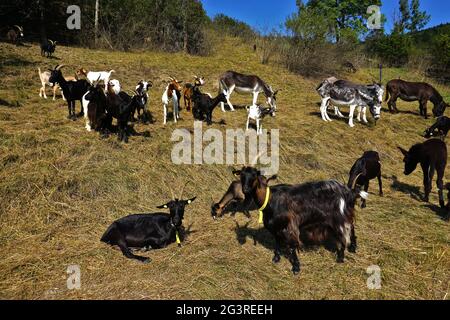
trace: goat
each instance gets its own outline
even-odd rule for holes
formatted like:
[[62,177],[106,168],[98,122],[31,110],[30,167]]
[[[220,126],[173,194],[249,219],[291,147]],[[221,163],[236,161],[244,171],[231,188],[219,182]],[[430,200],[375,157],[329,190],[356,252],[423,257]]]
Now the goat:
[[443,184],[443,180],[447,159],[447,148],[444,141],[437,139],[431,139],[421,143],[417,144],[411,147],[409,152],[399,146],[398,148],[404,156],[403,162],[405,166],[404,173],[406,175],[410,175],[416,168],[419,162],[423,171],[423,181],[425,192],[424,201],[429,203],[429,195],[432,189],[432,181],[435,171],[437,171],[437,186],[439,190],[439,203],[442,208],[445,206],[443,192],[444,185]]
[[7,32],[6,36],[8,41],[14,44],[19,45],[20,42],[18,41],[24,37],[23,28],[23,27],[16,25],[15,25]]
[[[249,211],[257,209],[252,199],[246,198],[242,190],[241,182],[238,180],[231,183],[228,189],[219,202],[213,204],[211,208],[211,214],[214,220],[218,217],[222,217],[225,209],[233,209],[233,216],[238,210],[237,206],[239,206],[239,211],[243,211],[246,216],[250,216]],[[234,204],[238,204],[232,208],[230,208]]]
[[107,121],[108,117],[106,113],[107,106],[107,102],[105,94],[103,88],[103,86],[98,83],[94,86],[90,86],[89,90],[83,97],[83,104],[84,112],[86,120],[86,127],[87,131],[91,131],[93,129],[97,131],[101,131],[111,128],[107,128]]
[[203,86],[205,83],[204,77],[200,77],[194,76],[194,84],[188,83],[185,84],[183,91],[183,95],[185,107],[186,107],[187,111],[191,111],[192,99],[193,95],[196,88],[197,87]]
[[[41,83],[41,87],[39,92],[39,96],[44,98],[47,99],[46,92],[46,85],[51,86],[52,86],[49,81],[50,76],[51,74],[51,70],[46,71],[42,72],[40,68],[38,66],[38,73]],[[59,87],[57,84],[53,85],[53,100],[57,99],[56,98],[56,92]],[[66,81],[74,81],[79,80],[75,77],[69,76],[65,77],[64,77]],[[62,98],[65,100],[64,94],[62,90],[61,89]]]
[[448,190],[447,198],[448,202],[446,207],[447,215],[445,219],[447,221],[449,221],[450,219],[450,183],[447,183],[446,186],[447,192]]
[[[349,178],[347,186],[352,189],[355,189],[356,186],[364,186],[364,191],[367,192],[369,185],[369,181],[375,178],[379,179],[378,180],[379,186],[379,195],[383,197],[381,174],[381,167],[380,158],[378,152],[374,151],[366,151],[361,158],[357,159],[351,169],[349,174]],[[362,198],[361,208],[366,208],[366,200]]]
[[426,138],[430,138],[435,136],[439,136],[445,139],[449,130],[450,130],[450,118],[449,118],[445,116],[440,116],[442,117],[438,117],[437,121],[429,128],[424,132],[424,137]]
[[180,84],[184,81],[179,81],[172,77],[169,77],[170,81],[167,85],[165,90],[162,96],[163,109],[164,115],[164,124],[168,123],[167,122],[167,109],[170,101],[172,100],[173,104],[173,118],[175,123],[177,123],[177,119],[179,119],[179,102],[180,100],[182,88]]
[[260,123],[265,116],[269,114],[273,117],[275,116],[275,112],[274,108],[272,108],[266,109],[261,106],[255,105],[253,105],[248,108],[247,109],[248,116],[247,117],[246,129],[248,132],[249,128],[249,123],[251,118],[252,119],[256,122],[256,131],[258,135],[263,133],[262,132],[262,123],[260,126]]
[[137,114],[138,120],[141,116],[140,114],[142,110],[142,112],[142,117],[146,117],[148,116],[148,112],[147,107],[149,97],[148,93],[149,89],[153,86],[153,83],[150,81],[141,80],[137,85],[135,89],[136,94],[137,94],[143,97],[143,101],[142,105],[136,108],[136,110],[133,110],[132,115],[133,120],[135,111],[137,111]]
[[275,247],[273,260],[274,264],[279,262],[282,247],[288,249],[288,258],[292,265],[293,274],[298,274],[300,270],[300,263],[295,251],[301,248],[304,242],[322,243],[326,240],[334,240],[337,251],[337,262],[344,263],[344,252],[346,248],[351,252],[355,252],[357,246],[354,225],[354,208],[357,197],[367,198],[368,194],[363,191],[355,191],[336,181],[327,181],[311,182],[293,186],[281,185],[269,187],[269,182],[273,177],[268,179],[262,175],[260,171],[252,167],[245,167],[241,170],[233,170],[234,175],[239,176],[245,196],[253,198],[256,205],[260,207],[260,219],[275,239]]
[[105,71],[98,72],[88,71],[83,68],[79,68],[81,69],[77,70],[77,74],[80,76],[85,76],[88,81],[89,81],[91,85],[95,83],[97,81],[103,81],[105,85],[105,91],[107,90],[107,86],[110,79],[112,73],[115,73],[115,70],[110,70],[109,72]]
[[42,43],[41,46],[41,56],[51,57],[55,51],[56,47],[57,41],[53,41],[49,39],[48,39],[46,43]]
[[210,125],[212,124],[212,114],[215,108],[218,104],[222,102],[226,102],[226,97],[224,93],[220,93],[217,97],[213,98],[207,94],[202,94],[194,95],[193,101],[194,103],[193,112],[194,118],[201,121],[206,120],[207,124]]
[[150,259],[133,254],[130,248],[158,249],[163,248],[176,241],[179,247],[181,244],[180,234],[184,229],[182,225],[186,206],[194,201],[196,197],[186,200],[174,199],[163,205],[156,207],[159,209],[170,209],[170,214],[161,213],[145,214],[135,214],[124,217],[113,222],[102,236],[101,241],[110,245],[118,245],[125,257],[147,263],[151,261]]
[[62,74],[60,69],[66,65],[57,65],[51,72],[49,80],[50,84],[54,84],[58,83],[62,90],[67,101],[69,114],[67,118],[74,120],[76,119],[75,110],[75,101],[80,100],[81,110],[78,116],[82,116],[84,113],[82,103],[82,98],[85,93],[89,90],[90,85],[86,80],[66,81]]

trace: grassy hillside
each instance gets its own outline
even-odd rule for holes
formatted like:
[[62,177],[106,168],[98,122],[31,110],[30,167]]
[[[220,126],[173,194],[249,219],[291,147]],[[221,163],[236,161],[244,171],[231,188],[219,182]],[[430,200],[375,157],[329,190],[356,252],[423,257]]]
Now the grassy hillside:
[[[0,218],[0,298],[55,299],[101,298],[170,299],[449,299],[450,249],[450,224],[441,220],[435,183],[430,205],[417,200],[423,194],[421,170],[407,177],[403,176],[402,157],[396,146],[408,147],[423,140],[421,134],[433,121],[418,117],[418,104],[399,102],[400,114],[383,113],[376,126],[358,124],[351,130],[343,119],[325,125],[318,112],[317,80],[307,80],[290,73],[281,67],[260,65],[251,49],[232,39],[226,39],[211,57],[193,57],[182,54],[140,53],[117,53],[62,47],[56,49],[60,60],[40,58],[38,46],[20,47],[0,43]],[[376,150],[382,155],[384,196],[379,198],[376,183],[371,184],[367,209],[357,211],[356,230],[360,247],[357,254],[348,254],[345,264],[337,264],[333,254],[323,248],[299,253],[302,269],[299,276],[293,276],[286,258],[277,265],[271,263],[273,243],[272,236],[258,225],[255,211],[250,220],[241,214],[213,221],[210,215],[211,199],[218,200],[233,179],[229,165],[173,165],[169,157],[174,143],[169,140],[175,128],[192,129],[193,117],[183,109],[181,123],[162,126],[161,95],[169,75],[188,81],[195,74],[205,76],[208,81],[205,90],[215,94],[217,76],[228,69],[257,74],[275,87],[280,89],[277,118],[264,119],[264,128],[280,128],[280,182],[296,183],[319,179],[345,179],[352,164],[365,150]],[[152,79],[155,85],[150,94],[150,109],[156,120],[156,124],[135,126],[138,132],[149,131],[149,137],[132,137],[129,144],[119,144],[115,136],[105,139],[84,130],[84,120],[70,121],[66,119],[67,109],[64,100],[39,99],[39,83],[37,68],[53,67],[58,63],[68,64],[63,73],[68,75],[81,65],[92,70],[115,69],[124,89],[131,90],[140,78]],[[186,196],[199,198],[186,210],[184,225],[190,227],[191,233],[182,248],[172,245],[165,249],[146,253],[153,261],[146,265],[124,258],[120,252],[100,243],[99,238],[113,220],[131,213],[156,211],[156,206],[167,202],[171,196],[166,184],[179,191],[186,181],[190,182],[185,191]],[[234,113],[223,113],[217,108],[214,115],[215,129],[244,128],[247,113],[241,109]],[[380,266],[382,274],[382,290],[368,290],[366,268],[372,265]],[[68,290],[66,268],[74,263],[81,266],[81,290]],[[423,80],[420,75],[397,69],[384,71],[386,79],[399,76],[403,79]],[[363,70],[348,79],[370,81],[376,70]],[[232,101],[239,105],[250,104],[251,97],[232,95]],[[450,87],[436,86],[446,98],[450,101]],[[450,182],[450,171],[446,172],[446,180]]]

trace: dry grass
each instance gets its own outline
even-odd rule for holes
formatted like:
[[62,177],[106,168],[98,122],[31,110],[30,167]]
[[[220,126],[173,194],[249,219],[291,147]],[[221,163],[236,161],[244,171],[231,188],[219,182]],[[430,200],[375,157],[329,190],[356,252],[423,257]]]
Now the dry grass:
[[[423,140],[420,135],[433,121],[419,118],[416,104],[399,103],[399,109],[416,113],[383,114],[377,126],[357,125],[351,130],[343,120],[325,124],[319,117],[315,88],[317,81],[305,80],[277,66],[259,65],[252,50],[228,38],[211,58],[191,57],[180,54],[144,53],[114,53],[59,47],[56,55],[62,60],[49,60],[40,57],[38,47],[19,48],[0,43],[0,202],[0,298],[35,299],[176,299],[448,299],[450,266],[450,226],[440,218],[434,204],[438,203],[436,189],[431,196],[432,207],[416,199],[417,191],[422,192],[420,170],[406,178],[402,173],[401,155],[396,149],[397,144],[406,147]],[[311,180],[345,177],[353,162],[364,150],[373,149],[380,152],[383,164],[385,196],[380,199],[376,185],[372,183],[368,209],[358,211],[357,230],[359,249],[358,254],[349,254],[345,264],[336,264],[333,254],[323,249],[300,253],[303,273],[294,278],[286,258],[278,266],[271,263],[273,240],[265,230],[259,228],[255,213],[250,221],[242,214],[215,222],[210,218],[211,199],[219,199],[232,179],[228,165],[176,166],[169,161],[172,144],[170,137],[174,128],[192,128],[192,117],[184,110],[180,124],[163,126],[160,99],[164,84],[160,81],[170,75],[187,81],[195,74],[207,77],[206,91],[216,94],[215,79],[228,68],[258,74],[276,88],[281,88],[277,118],[264,120],[264,128],[280,128],[281,152],[280,182],[295,183]],[[150,137],[132,137],[128,145],[118,143],[115,136],[101,140],[97,134],[86,132],[83,121],[66,121],[67,108],[61,99],[55,101],[39,99],[37,67],[52,67],[57,63],[68,64],[64,74],[71,74],[81,61],[84,67],[92,69],[115,69],[125,89],[132,89],[140,78],[152,79],[156,85],[151,92],[150,108],[157,121],[154,125],[136,127],[137,132],[150,131]],[[113,220],[131,213],[156,211],[155,206],[166,202],[170,194],[163,181],[178,189],[189,180],[185,195],[199,197],[186,211],[185,226],[192,225],[190,237],[180,250],[174,244],[165,249],[148,253],[153,260],[148,266],[128,259],[100,242],[99,238]],[[224,114],[217,108],[213,118],[226,120],[226,125],[213,124],[213,128],[244,128],[246,115],[243,110]],[[66,288],[67,265],[80,264],[82,289],[70,291]],[[382,290],[368,290],[366,268],[375,264],[382,269]],[[418,79],[417,75],[398,70],[386,70],[386,78],[400,75],[405,79]],[[351,77],[364,82],[370,79],[369,71],[364,70]],[[251,98],[234,96],[233,100],[239,104],[248,103]],[[437,86],[449,100],[450,88]]]

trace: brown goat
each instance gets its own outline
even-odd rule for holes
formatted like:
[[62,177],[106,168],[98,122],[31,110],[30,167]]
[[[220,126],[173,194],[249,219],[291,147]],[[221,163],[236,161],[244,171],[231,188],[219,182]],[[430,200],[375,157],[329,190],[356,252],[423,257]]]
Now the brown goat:
[[194,92],[195,87],[198,87],[204,85],[205,83],[204,77],[200,77],[194,76],[194,84],[188,83],[186,83],[183,89],[183,93],[185,108],[186,106],[187,111],[191,110],[192,103],[192,99]]

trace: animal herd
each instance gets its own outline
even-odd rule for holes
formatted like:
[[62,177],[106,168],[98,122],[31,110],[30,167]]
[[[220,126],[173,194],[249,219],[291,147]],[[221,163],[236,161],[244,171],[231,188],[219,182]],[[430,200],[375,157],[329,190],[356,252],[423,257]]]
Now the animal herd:
[[[379,187],[379,195],[383,197],[382,178],[382,159],[378,152],[370,150],[357,159],[349,171],[349,178],[346,184],[333,180],[309,182],[294,185],[284,184],[270,185],[278,176],[266,177],[262,171],[254,167],[246,166],[232,172],[238,179],[233,181],[220,201],[211,206],[212,218],[220,217],[233,205],[239,205],[230,212],[258,210],[260,221],[276,240],[272,262],[279,263],[282,254],[286,255],[292,266],[292,271],[295,275],[301,270],[297,251],[310,244],[332,243],[336,253],[336,262],[344,263],[345,251],[355,253],[357,249],[357,238],[355,228],[355,208],[357,201],[361,198],[361,207],[366,208],[370,180],[377,179]],[[73,120],[83,115],[86,119],[86,127],[88,131],[94,130],[106,135],[114,131],[112,124],[113,118],[117,120],[117,134],[120,141],[127,142],[132,132],[130,122],[149,119],[149,92],[153,85],[149,80],[138,80],[132,96],[122,90],[120,82],[112,77],[114,70],[97,72],[80,68],[71,76],[64,77],[61,70],[65,65],[58,65],[43,72],[38,68],[41,85],[39,96],[46,98],[46,86],[53,86],[53,100],[58,86],[61,90],[68,107],[68,118]],[[247,75],[228,70],[218,78],[219,91],[216,97],[201,91],[206,78],[195,76],[193,82],[182,85],[182,81],[170,77],[161,96],[163,123],[167,124],[170,105],[172,109],[172,117],[175,124],[180,118],[180,103],[183,97],[186,110],[192,113],[195,119],[212,124],[214,110],[220,103],[221,109],[225,113],[225,102],[231,111],[236,111],[230,100],[231,93],[252,94],[253,100],[247,111],[246,127],[248,131],[250,120],[255,121],[257,134],[263,134],[261,122],[266,115],[274,116],[277,111],[277,91],[256,75]],[[447,148],[444,140],[450,128],[450,119],[444,116],[447,104],[435,88],[425,83],[414,83],[396,79],[387,83],[385,99],[391,112],[398,112],[395,100],[419,101],[421,116],[427,117],[427,101],[433,102],[433,115],[438,118],[435,124],[425,131],[424,136],[430,139],[412,146],[409,150],[398,147],[403,156],[405,176],[411,174],[419,163],[423,171],[424,201],[428,202],[434,175],[436,171],[440,207],[446,210],[448,220],[450,216],[450,184],[444,185],[444,174],[447,161]],[[156,208],[168,209],[170,213],[134,214],[119,219],[110,224],[100,240],[111,245],[117,245],[126,257],[148,263],[151,259],[134,254],[133,249],[159,249],[176,242],[180,245],[184,238],[183,220],[186,206],[192,204],[196,198],[183,199],[184,186],[180,195],[176,198],[172,192],[172,200]],[[323,120],[329,122],[328,108],[333,106],[336,117],[344,117],[339,108],[349,106],[349,126],[354,128],[353,117],[357,111],[357,120],[367,123],[367,108],[376,121],[381,118],[384,90],[381,84],[358,84],[332,77],[324,80],[316,89],[321,98],[320,113]],[[56,41],[41,46],[42,55],[50,56],[54,52]],[[17,42],[23,30],[16,26],[9,35],[12,42]],[[267,107],[258,104],[259,93],[265,95]],[[80,112],[76,115],[75,102],[80,101]],[[448,189],[448,204],[444,198],[444,188]]]

